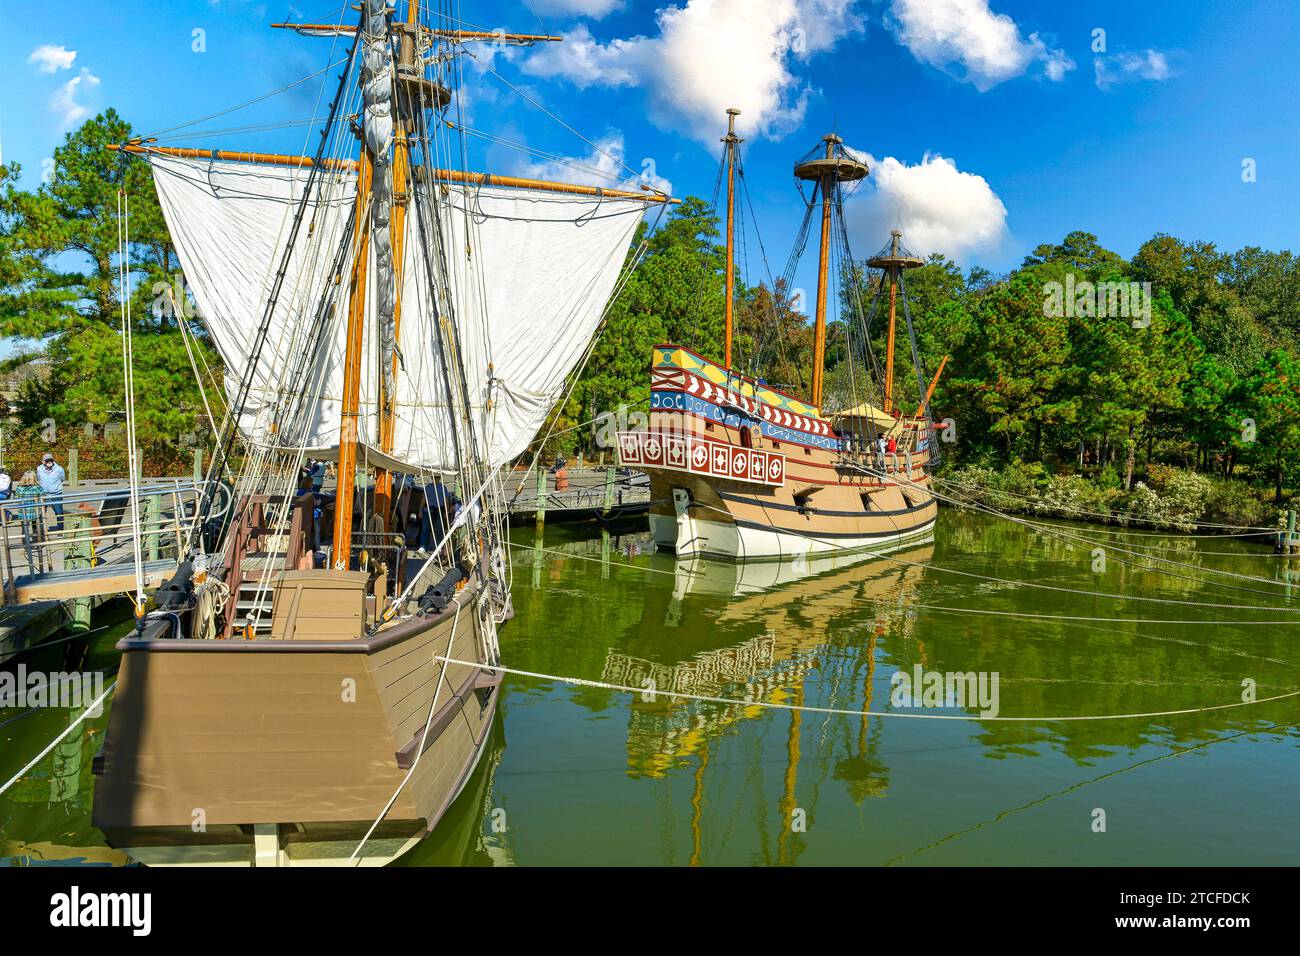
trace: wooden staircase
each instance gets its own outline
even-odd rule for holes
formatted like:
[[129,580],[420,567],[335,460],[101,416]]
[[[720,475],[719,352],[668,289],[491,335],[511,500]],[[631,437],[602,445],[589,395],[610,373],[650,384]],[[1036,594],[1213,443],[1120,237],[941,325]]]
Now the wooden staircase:
[[313,496],[309,493],[288,502],[291,513],[287,530],[279,530],[276,511],[286,503],[282,496],[252,495],[244,499],[234,519],[235,525],[225,557],[230,595],[226,604],[223,638],[238,637],[254,638],[269,635],[271,630],[275,582],[281,571],[297,569],[307,552],[306,535],[312,512]]

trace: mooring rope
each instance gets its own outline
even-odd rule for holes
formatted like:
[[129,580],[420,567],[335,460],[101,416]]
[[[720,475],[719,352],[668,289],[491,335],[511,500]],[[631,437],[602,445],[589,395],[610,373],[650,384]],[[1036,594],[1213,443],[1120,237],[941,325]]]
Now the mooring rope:
[[434,656],[437,661],[480,668],[503,674],[641,695],[652,698],[661,696],[684,700],[739,706],[754,706],[772,709],[843,716],[962,721],[1032,722],[1099,721],[1130,719],[1148,719],[1232,709],[1300,697],[1300,689],[1262,699],[1157,712],[1096,715],[1035,716],[1001,716],[928,714],[862,710],[796,704],[750,699],[731,698],[616,684],[603,681],[541,673],[478,662],[465,661],[443,656]]
[[[949,574],[1017,587],[1025,587],[1054,592],[1120,601],[1138,601],[1161,604],[1232,610],[1289,612],[1285,610],[1256,604],[1233,604],[1192,601],[1099,591],[1093,591],[1001,577],[921,562],[911,561],[881,552],[865,551],[875,557],[903,565],[928,569]],[[828,545],[833,549],[840,547],[833,541],[816,535],[799,533],[798,536],[814,542]],[[731,517],[730,512],[723,508],[699,502],[697,506]],[[896,528],[903,534],[907,533],[894,522]],[[1300,613],[1300,608],[1295,608],[1288,613]],[[1300,623],[1300,619],[1295,619],[1287,623],[1295,624]],[[1218,621],[1219,625],[1237,622]]]
[[[1068,615],[958,607],[864,597],[858,597],[853,599],[886,607],[910,610],[924,610],[957,614],[969,614],[1037,620],[1118,624],[1148,624],[1193,626],[1202,625],[1225,626],[1292,626],[1300,624],[1300,620],[1264,620],[1232,621],[1201,619],[1163,619]],[[524,551],[545,553],[567,558],[604,563],[602,558],[508,541],[508,546]],[[670,570],[623,562],[610,562],[617,566],[636,571],[675,576],[682,574],[693,577],[704,577],[704,573],[684,568]],[[887,557],[883,553],[872,551],[860,551],[863,561]],[[924,563],[918,567],[931,567]]]
[[118,681],[114,680],[95,701],[90,704],[79,716],[72,721],[64,731],[60,734],[14,776],[4,784],[0,786],[0,795],[2,795],[25,775],[60,744],[92,711],[99,707],[114,689]]

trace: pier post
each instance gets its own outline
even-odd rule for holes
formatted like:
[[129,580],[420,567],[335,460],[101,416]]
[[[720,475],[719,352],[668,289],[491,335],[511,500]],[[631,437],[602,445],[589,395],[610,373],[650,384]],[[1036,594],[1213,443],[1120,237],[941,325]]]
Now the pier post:
[[8,513],[6,509],[0,507],[0,607],[5,606],[8,602],[10,586],[14,581],[16,573],[13,568],[9,550],[9,533],[7,517]]
[[606,471],[605,477],[604,500],[602,515],[607,517],[612,509],[614,495],[615,479],[615,468],[611,466]]
[[195,448],[193,452],[193,479],[196,484],[200,483],[203,479],[203,452],[201,448]]
[[532,587],[535,591],[541,588],[541,578],[544,549],[543,529],[539,525],[535,534],[532,573]]
[[[69,532],[69,541],[64,554],[64,568],[70,570],[90,569],[92,556],[90,505],[78,503],[68,507],[65,513],[65,524]],[[72,619],[68,628],[75,633],[84,633],[90,629],[93,600],[89,597],[78,597],[70,601]],[[70,452],[70,462],[75,460]]]
[[546,491],[546,473],[544,464],[539,461],[538,467],[536,487],[536,513],[535,515],[536,523],[539,528],[544,525],[545,515]]
[[1289,509],[1287,513],[1287,539],[1285,543],[1284,553],[1294,553],[1300,549],[1300,544],[1297,543],[1296,534],[1296,513],[1294,509]]
[[70,489],[74,489],[78,487],[79,483],[79,453],[77,448],[73,447],[68,450],[67,465],[67,484]]
[[160,496],[156,494],[149,494],[144,503],[144,515],[143,522],[146,530],[144,535],[146,555],[146,559],[150,561],[157,561],[159,557],[159,541],[161,518]]

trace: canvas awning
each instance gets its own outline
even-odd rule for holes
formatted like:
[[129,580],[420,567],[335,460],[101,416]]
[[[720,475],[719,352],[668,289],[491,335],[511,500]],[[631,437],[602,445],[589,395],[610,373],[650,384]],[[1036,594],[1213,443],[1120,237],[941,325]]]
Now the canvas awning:
[[[902,432],[903,428],[902,422],[887,413],[882,409],[869,403],[863,403],[837,412],[833,417],[833,422],[838,426],[843,425],[850,428],[856,427],[847,420],[867,421],[871,423],[876,430],[889,434],[897,434]],[[856,428],[861,428],[861,424],[857,424]]]

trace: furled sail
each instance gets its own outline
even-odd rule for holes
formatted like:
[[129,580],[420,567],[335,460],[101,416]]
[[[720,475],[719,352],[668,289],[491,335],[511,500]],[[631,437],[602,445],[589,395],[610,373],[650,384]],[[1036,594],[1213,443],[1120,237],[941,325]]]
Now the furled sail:
[[[397,347],[400,358],[392,460],[410,466],[449,471],[457,466],[447,375],[459,386],[459,369],[449,368],[440,319],[454,319],[480,456],[494,466],[522,454],[544,421],[596,331],[646,204],[638,199],[563,194],[540,190],[438,183],[437,223],[408,212],[407,230],[425,229],[428,249],[441,249],[450,286],[450,313],[429,278],[444,273],[419,260],[427,243],[407,241],[402,279]],[[309,170],[289,167],[149,154],[159,199],[197,309],[227,367],[229,391],[252,360],[250,352]],[[340,304],[345,300],[350,266],[336,257],[349,231],[356,186],[354,173],[322,169],[300,240],[295,246],[239,427],[254,445],[287,444],[325,454],[338,443],[344,363],[345,305],[336,305],[324,349],[302,378],[285,382],[283,373],[309,348],[305,331],[334,284]],[[373,462],[379,462],[380,341],[372,334],[365,342],[359,436]],[[271,435],[274,406],[293,390],[317,398],[301,429],[290,435]],[[369,318],[378,314],[373,285],[366,304]]]
[[363,128],[368,152],[373,158],[372,190],[373,194],[369,226],[373,243],[376,286],[375,306],[378,317],[381,379],[385,396],[391,397],[391,369],[395,343],[396,283],[391,231],[393,188],[390,156],[394,127],[392,112],[392,61],[388,51],[389,15],[387,0],[366,0],[364,13],[362,77],[365,120]]

